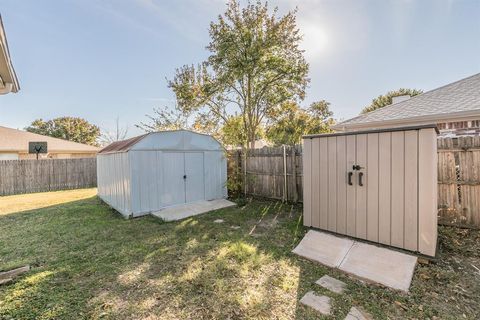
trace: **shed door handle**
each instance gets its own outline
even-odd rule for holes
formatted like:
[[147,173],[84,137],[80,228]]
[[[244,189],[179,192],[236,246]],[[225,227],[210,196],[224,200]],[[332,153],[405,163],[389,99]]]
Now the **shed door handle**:
[[187,175],[185,175],[184,174],[183,179],[186,179],[187,177]]
[[363,177],[364,173],[363,172],[359,172],[359,186],[363,186]]
[[352,179],[353,172],[348,172],[348,185],[353,185],[352,181],[351,177]]

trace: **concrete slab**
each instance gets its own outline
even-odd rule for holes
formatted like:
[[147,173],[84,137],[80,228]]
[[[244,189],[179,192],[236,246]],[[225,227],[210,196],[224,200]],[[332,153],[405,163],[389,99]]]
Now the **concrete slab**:
[[343,261],[340,266],[339,269],[362,278],[368,280],[399,290],[407,292],[409,288],[417,260],[417,257],[396,251],[364,243],[355,242]]
[[336,268],[363,279],[380,284],[398,290],[408,292],[414,270],[417,260],[416,256],[411,255],[390,249],[352,240],[342,237],[319,231],[310,230],[292,252],[308,259],[319,262],[327,266]]
[[219,199],[217,200],[205,201],[201,201],[185,204],[168,207],[156,212],[153,212],[152,215],[162,219],[166,221],[174,221],[183,219],[215,210],[228,207],[235,206],[236,204],[225,199]]
[[317,231],[310,230],[292,252],[298,255],[321,263],[330,267],[338,267],[355,241],[348,239]]
[[345,319],[346,320],[369,320],[373,319],[370,315],[366,313],[361,311],[355,307],[351,307],[351,308]]
[[333,292],[340,294],[345,290],[346,284],[343,282],[327,275],[325,275],[315,282],[315,283]]
[[326,296],[318,296],[312,291],[306,293],[304,297],[301,298],[300,303],[301,303],[314,309],[324,315],[330,315],[331,309],[331,305],[330,298]]
[[212,222],[216,223],[220,223],[219,224],[224,222],[224,220],[222,219],[217,219]]

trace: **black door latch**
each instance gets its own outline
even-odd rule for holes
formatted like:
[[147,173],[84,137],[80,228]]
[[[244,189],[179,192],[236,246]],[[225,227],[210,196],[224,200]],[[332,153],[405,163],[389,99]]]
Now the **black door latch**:
[[185,175],[184,174],[183,179],[186,179],[187,177],[187,175]]

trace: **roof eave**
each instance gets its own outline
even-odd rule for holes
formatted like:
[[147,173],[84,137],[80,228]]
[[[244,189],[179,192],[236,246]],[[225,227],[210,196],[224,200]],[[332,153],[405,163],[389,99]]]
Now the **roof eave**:
[[3,53],[2,58],[5,61],[11,81],[13,87],[11,91],[15,93],[19,91],[20,87],[18,79],[10,57],[8,43],[5,31],[2,20],[1,15],[0,16],[0,44],[2,48]]
[[467,120],[473,117],[480,117],[480,109],[472,110],[448,113],[437,114],[406,118],[378,121],[355,123],[348,124],[344,122],[335,125],[331,128],[337,131],[353,130],[360,129],[376,127],[399,126],[403,126],[406,124],[412,125],[415,124],[424,124],[437,123],[440,121],[446,121],[444,120],[454,121]]

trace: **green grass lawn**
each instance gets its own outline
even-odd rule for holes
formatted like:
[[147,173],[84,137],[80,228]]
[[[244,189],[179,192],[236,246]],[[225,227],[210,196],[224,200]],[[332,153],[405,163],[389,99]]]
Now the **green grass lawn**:
[[[152,217],[125,220],[97,198],[95,189],[0,197],[0,271],[27,264],[33,266],[31,271],[19,277],[11,284],[0,286],[0,319],[243,319],[317,319],[318,314],[298,304],[298,300],[309,290],[333,297],[333,318],[343,319],[352,305],[359,306],[380,319],[428,318],[437,319],[480,318],[480,274],[474,267],[480,268],[480,231],[440,227],[440,261],[418,266],[409,295],[362,283],[342,273],[295,256],[290,252],[306,231],[301,225],[300,208],[278,202],[254,200],[239,208],[229,208],[173,223],[164,223]],[[342,295],[333,294],[313,283],[326,273],[348,283],[348,292]],[[226,222],[220,224],[212,222],[219,218]]]

